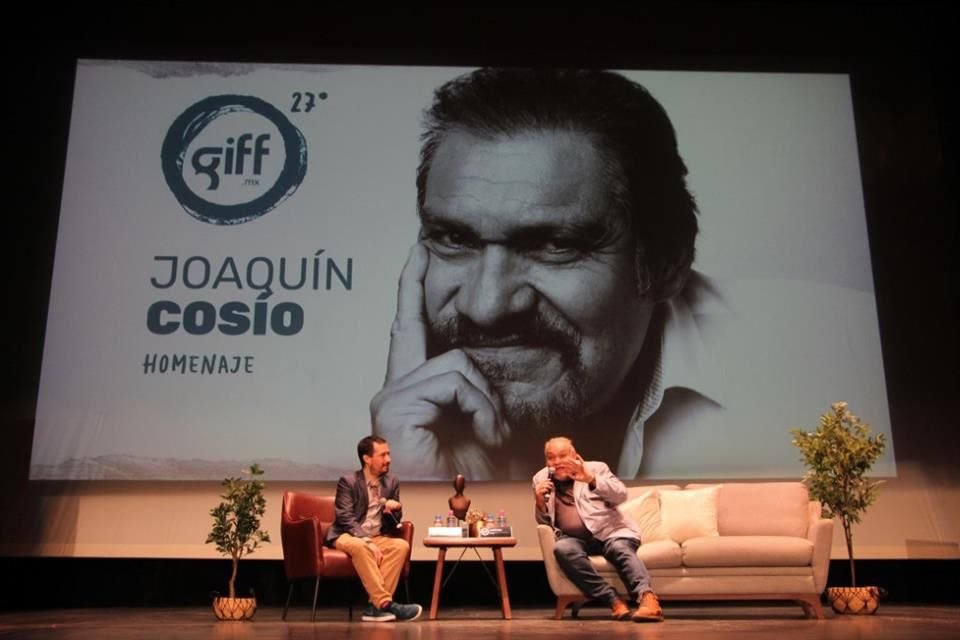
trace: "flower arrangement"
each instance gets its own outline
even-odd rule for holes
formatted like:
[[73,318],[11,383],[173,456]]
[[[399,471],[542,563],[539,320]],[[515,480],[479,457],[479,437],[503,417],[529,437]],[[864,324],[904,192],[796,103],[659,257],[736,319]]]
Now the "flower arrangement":
[[467,512],[465,519],[468,529],[468,536],[475,537],[479,536],[479,530],[488,524],[485,521],[486,517],[484,512],[474,509]]

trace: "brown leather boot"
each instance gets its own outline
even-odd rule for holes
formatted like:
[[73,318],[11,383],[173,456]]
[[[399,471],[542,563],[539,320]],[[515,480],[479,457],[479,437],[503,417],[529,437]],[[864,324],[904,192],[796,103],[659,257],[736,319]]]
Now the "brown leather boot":
[[636,622],[659,622],[664,620],[662,609],[657,596],[653,591],[647,591],[642,594],[638,607],[632,615],[632,620]]
[[626,602],[618,598],[611,607],[611,617],[615,620],[626,620],[630,618],[630,610]]

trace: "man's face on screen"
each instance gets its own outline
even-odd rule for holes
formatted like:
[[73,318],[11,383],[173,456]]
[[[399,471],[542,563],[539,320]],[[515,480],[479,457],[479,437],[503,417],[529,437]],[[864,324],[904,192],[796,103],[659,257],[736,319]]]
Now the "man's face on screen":
[[565,131],[534,131],[490,139],[454,130],[439,144],[428,175],[421,214],[422,236],[431,256],[424,283],[426,311],[431,330],[431,356],[457,347],[464,350],[502,397],[506,417],[514,428],[526,426],[545,428],[580,418],[602,409],[616,393],[640,351],[653,304],[638,295],[634,243],[628,222],[615,211],[608,187],[608,173],[593,142],[584,134]]

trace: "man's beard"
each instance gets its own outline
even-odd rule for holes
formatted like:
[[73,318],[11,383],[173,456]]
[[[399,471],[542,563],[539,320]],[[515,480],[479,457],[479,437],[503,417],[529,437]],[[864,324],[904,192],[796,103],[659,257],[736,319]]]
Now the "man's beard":
[[[515,435],[531,435],[566,431],[582,419],[587,411],[586,371],[580,353],[581,335],[555,311],[537,309],[530,313],[508,317],[492,327],[481,327],[459,314],[445,319],[432,321],[428,344],[428,356],[432,357],[456,348],[465,349],[477,368],[500,395],[504,416]],[[469,351],[473,349],[495,349],[499,347],[521,347],[550,350],[559,354],[563,369],[561,377],[552,383],[548,394],[532,397],[529,391],[522,394],[516,383],[524,383],[530,371],[524,365],[509,361],[509,355],[502,358]]]

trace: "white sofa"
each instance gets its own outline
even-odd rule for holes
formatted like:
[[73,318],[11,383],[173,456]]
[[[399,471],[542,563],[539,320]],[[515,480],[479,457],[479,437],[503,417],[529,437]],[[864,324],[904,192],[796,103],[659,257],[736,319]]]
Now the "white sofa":
[[[833,521],[821,518],[821,503],[810,500],[805,486],[797,481],[706,485],[629,487],[628,500],[619,507],[641,530],[641,545],[637,552],[650,572],[653,589],[662,600],[787,600],[799,603],[808,617],[824,618],[820,600],[826,582],[832,541]],[[549,583],[557,598],[556,619],[560,619],[566,606],[573,604],[574,616],[587,598],[563,573],[554,556],[555,536],[551,527],[538,524],[538,533]],[[615,572],[602,556],[590,556],[595,568],[623,595],[627,591]]]

